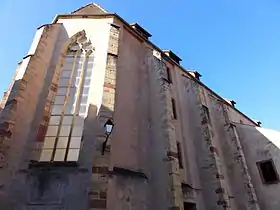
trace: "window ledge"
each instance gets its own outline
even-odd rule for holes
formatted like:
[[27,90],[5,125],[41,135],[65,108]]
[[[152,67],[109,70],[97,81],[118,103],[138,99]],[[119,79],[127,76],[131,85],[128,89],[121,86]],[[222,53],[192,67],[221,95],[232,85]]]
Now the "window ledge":
[[74,161],[69,161],[65,162],[63,161],[49,162],[45,162],[31,161],[29,165],[29,168],[35,168],[52,167],[76,167],[78,166],[78,162]]

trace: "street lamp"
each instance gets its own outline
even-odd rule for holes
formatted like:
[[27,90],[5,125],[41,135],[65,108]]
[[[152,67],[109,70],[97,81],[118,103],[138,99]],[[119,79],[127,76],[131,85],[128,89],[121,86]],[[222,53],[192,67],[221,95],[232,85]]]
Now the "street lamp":
[[102,155],[104,155],[105,150],[107,142],[109,137],[112,132],[114,125],[111,119],[108,119],[106,123],[104,125],[104,129],[106,137],[106,138],[102,145]]

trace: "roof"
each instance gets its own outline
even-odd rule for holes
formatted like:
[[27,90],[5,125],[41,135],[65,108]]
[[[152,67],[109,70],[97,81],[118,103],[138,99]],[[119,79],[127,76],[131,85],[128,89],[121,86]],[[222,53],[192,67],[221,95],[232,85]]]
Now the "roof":
[[162,50],[162,51],[177,63],[179,64],[181,60],[182,61],[183,60],[172,51],[170,50]]
[[186,69],[188,70],[186,71],[195,77],[195,78],[199,80],[202,75],[197,71],[193,70]]
[[[168,53],[173,53],[181,62],[181,58],[180,58],[170,50],[163,50],[158,47],[153,43],[150,40],[142,38],[144,40],[153,47],[164,55],[169,61],[177,66],[182,72],[182,76],[186,76],[186,75],[190,76],[187,78],[192,78],[196,80],[197,84],[198,83],[208,90],[218,98],[226,104],[229,104],[222,97],[206,85],[200,81],[194,78],[193,77],[188,71],[181,66],[179,62],[177,62],[170,58],[171,57],[165,54]],[[93,14],[89,14],[89,17],[98,18],[103,18],[114,17],[116,18],[124,24],[127,28],[131,28],[132,33],[133,33],[137,34],[140,39],[140,34],[135,32],[135,29],[132,28],[131,24],[128,23],[118,15],[115,13],[107,13],[103,12],[105,13]],[[76,13],[79,10],[81,10],[86,7],[90,5],[90,4],[73,11],[71,14],[66,14],[58,15],[54,18],[53,23],[56,23],[58,19],[62,17],[66,18],[69,16],[75,16],[78,18],[82,18],[82,14]],[[233,109],[246,118],[256,125],[258,126],[258,123],[253,120],[246,115],[235,107],[231,106]]]
[[152,36],[152,35],[137,23],[132,23],[134,24],[130,24],[130,26],[145,36],[145,38],[148,38]]
[[97,4],[95,3],[90,3],[86,5],[77,9],[70,13],[73,14],[82,14],[86,15],[97,14],[101,14],[108,13],[107,11]]

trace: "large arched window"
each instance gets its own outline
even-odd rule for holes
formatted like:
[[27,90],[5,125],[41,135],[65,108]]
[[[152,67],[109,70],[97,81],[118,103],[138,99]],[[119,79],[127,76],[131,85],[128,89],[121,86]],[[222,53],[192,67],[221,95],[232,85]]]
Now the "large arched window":
[[84,122],[84,118],[87,116],[89,93],[92,76],[92,73],[94,65],[94,52],[90,41],[82,39],[70,45],[61,70],[56,93],[55,92],[48,125],[44,136],[44,140],[39,161],[47,162],[52,161],[54,162],[59,161],[77,161],[78,159],[81,145]]

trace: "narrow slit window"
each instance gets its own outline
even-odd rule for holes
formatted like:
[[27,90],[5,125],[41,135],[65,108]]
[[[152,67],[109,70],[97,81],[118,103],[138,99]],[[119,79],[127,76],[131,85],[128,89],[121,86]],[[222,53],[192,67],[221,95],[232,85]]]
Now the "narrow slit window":
[[211,124],[211,120],[209,111],[208,107],[207,107],[204,105],[202,105],[203,114],[202,119],[202,124],[207,124],[205,123]]
[[273,162],[273,160],[265,160],[267,161],[263,161],[257,162],[258,169],[261,177],[264,184],[274,184],[279,182],[279,176],[276,170],[275,166]]
[[175,101],[173,98],[171,99],[172,107],[173,119],[177,119],[177,113]]
[[182,156],[181,149],[181,145],[178,141],[177,143],[177,150],[178,156],[179,168],[182,169],[183,167]]
[[167,76],[167,80],[171,83],[172,83],[172,79],[171,75],[170,68],[167,67],[166,70]]
[[195,203],[185,202],[184,203],[184,210],[194,210],[198,209],[196,208],[196,204]]

